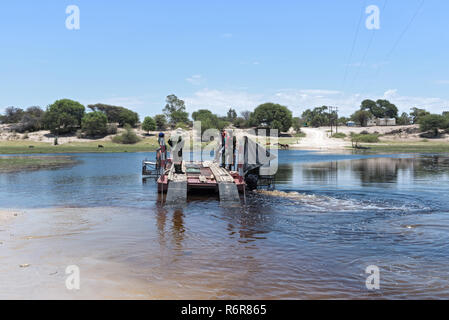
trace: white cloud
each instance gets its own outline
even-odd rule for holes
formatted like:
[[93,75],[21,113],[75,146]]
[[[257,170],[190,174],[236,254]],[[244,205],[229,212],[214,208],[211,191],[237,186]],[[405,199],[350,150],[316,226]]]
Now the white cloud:
[[401,112],[410,112],[410,108],[417,106],[425,108],[431,112],[440,113],[443,111],[449,111],[449,100],[445,100],[440,98],[405,96],[400,95],[396,89],[392,89],[385,91],[383,95],[376,96],[372,95],[356,93],[345,93],[337,90],[319,89],[285,89],[270,93],[263,93],[257,94],[244,91],[227,91],[207,89],[203,89],[196,92],[191,96],[184,98],[188,109],[191,112],[200,108],[208,109],[217,114],[226,114],[227,108],[232,107],[239,111],[252,110],[260,104],[267,102],[279,103],[288,106],[293,112],[295,116],[299,116],[304,110],[325,105],[339,107],[339,111],[342,116],[348,116],[357,110],[363,100],[368,99],[376,100],[379,99],[387,99],[396,105]]
[[186,78],[186,81],[192,84],[193,85],[200,85],[203,81],[204,80],[202,76],[200,75],[194,75],[188,78]]
[[433,97],[403,96],[399,94],[397,89],[390,89],[385,92],[383,98],[388,100],[396,105],[401,112],[410,112],[410,108],[415,107],[419,107],[424,108],[430,112],[435,113],[440,113],[444,111],[449,111],[449,101],[441,98]]
[[191,112],[200,109],[208,109],[215,113],[221,114],[225,114],[230,106],[240,111],[243,111],[247,109],[251,110],[256,106],[264,102],[264,95],[260,94],[251,94],[244,91],[227,91],[217,90],[203,89],[196,92],[192,96],[184,98],[187,108]]

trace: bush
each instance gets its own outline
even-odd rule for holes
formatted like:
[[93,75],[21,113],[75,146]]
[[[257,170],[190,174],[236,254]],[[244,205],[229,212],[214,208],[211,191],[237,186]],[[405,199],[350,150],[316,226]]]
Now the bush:
[[374,143],[378,143],[380,141],[379,139],[379,135],[377,134],[352,134],[351,136],[351,140],[354,142]]
[[333,138],[337,138],[342,139],[346,138],[348,136],[344,133],[343,133],[339,132],[341,133],[336,133],[332,135]]
[[419,121],[420,129],[422,132],[431,131],[433,136],[435,137],[439,136],[439,129],[443,129],[445,125],[446,121],[445,117],[441,115],[433,114],[429,114],[420,118]]
[[85,115],[82,120],[82,131],[88,136],[103,136],[107,134],[107,118],[105,114],[101,112],[95,111],[97,112],[92,112]]
[[306,137],[306,133],[300,131],[300,132],[295,133],[294,136],[295,137],[300,138],[302,138]]
[[115,136],[112,140],[114,143],[123,144],[134,144],[140,141],[140,137],[139,139],[137,136],[130,125],[126,124],[128,125],[125,125],[125,132],[120,135]]

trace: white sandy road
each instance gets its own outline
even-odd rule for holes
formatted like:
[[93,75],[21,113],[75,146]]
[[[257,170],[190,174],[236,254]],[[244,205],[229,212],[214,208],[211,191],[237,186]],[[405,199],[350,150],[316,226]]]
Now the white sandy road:
[[290,147],[305,149],[320,150],[337,149],[343,149],[347,147],[351,146],[351,143],[342,139],[330,138],[330,133],[327,132],[327,128],[302,128],[301,131],[305,133],[306,137],[300,139],[298,144],[295,144]]

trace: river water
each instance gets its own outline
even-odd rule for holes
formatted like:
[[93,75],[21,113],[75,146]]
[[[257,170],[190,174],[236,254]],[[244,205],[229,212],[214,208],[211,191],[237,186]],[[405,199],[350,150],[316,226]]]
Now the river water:
[[[155,158],[153,153],[95,154],[74,155],[81,162],[72,168],[0,175],[0,208],[23,210],[24,214],[0,229],[0,255],[3,261],[0,270],[0,298],[128,298],[219,299],[223,298],[260,299],[394,299],[449,299],[449,157],[438,155],[374,155],[330,154],[302,151],[281,151],[275,192],[246,193],[246,203],[239,207],[222,207],[215,196],[196,195],[182,208],[169,208],[160,204],[154,181],[141,181],[140,165],[143,158]],[[78,265],[81,270],[81,291],[68,293],[64,286],[64,267],[70,264]],[[367,290],[365,268],[375,265],[380,270],[380,289]],[[24,269],[16,266],[25,262],[31,265]]]

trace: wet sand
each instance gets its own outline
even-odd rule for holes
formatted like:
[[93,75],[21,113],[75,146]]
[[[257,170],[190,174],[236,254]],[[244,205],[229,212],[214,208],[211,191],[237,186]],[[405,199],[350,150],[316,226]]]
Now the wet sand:
[[[0,225],[0,284],[0,299],[201,299],[217,299],[223,297],[232,297],[232,283],[240,281],[238,270],[234,275],[218,270],[199,270],[195,273],[179,267],[185,261],[190,265],[190,254],[178,249],[176,244],[165,243],[147,212],[142,210],[103,207],[105,208],[66,208],[28,209],[15,217],[14,213],[21,210],[2,210]],[[80,270],[80,290],[68,290],[66,286],[66,267],[76,265]],[[209,259],[208,253],[198,259]]]

